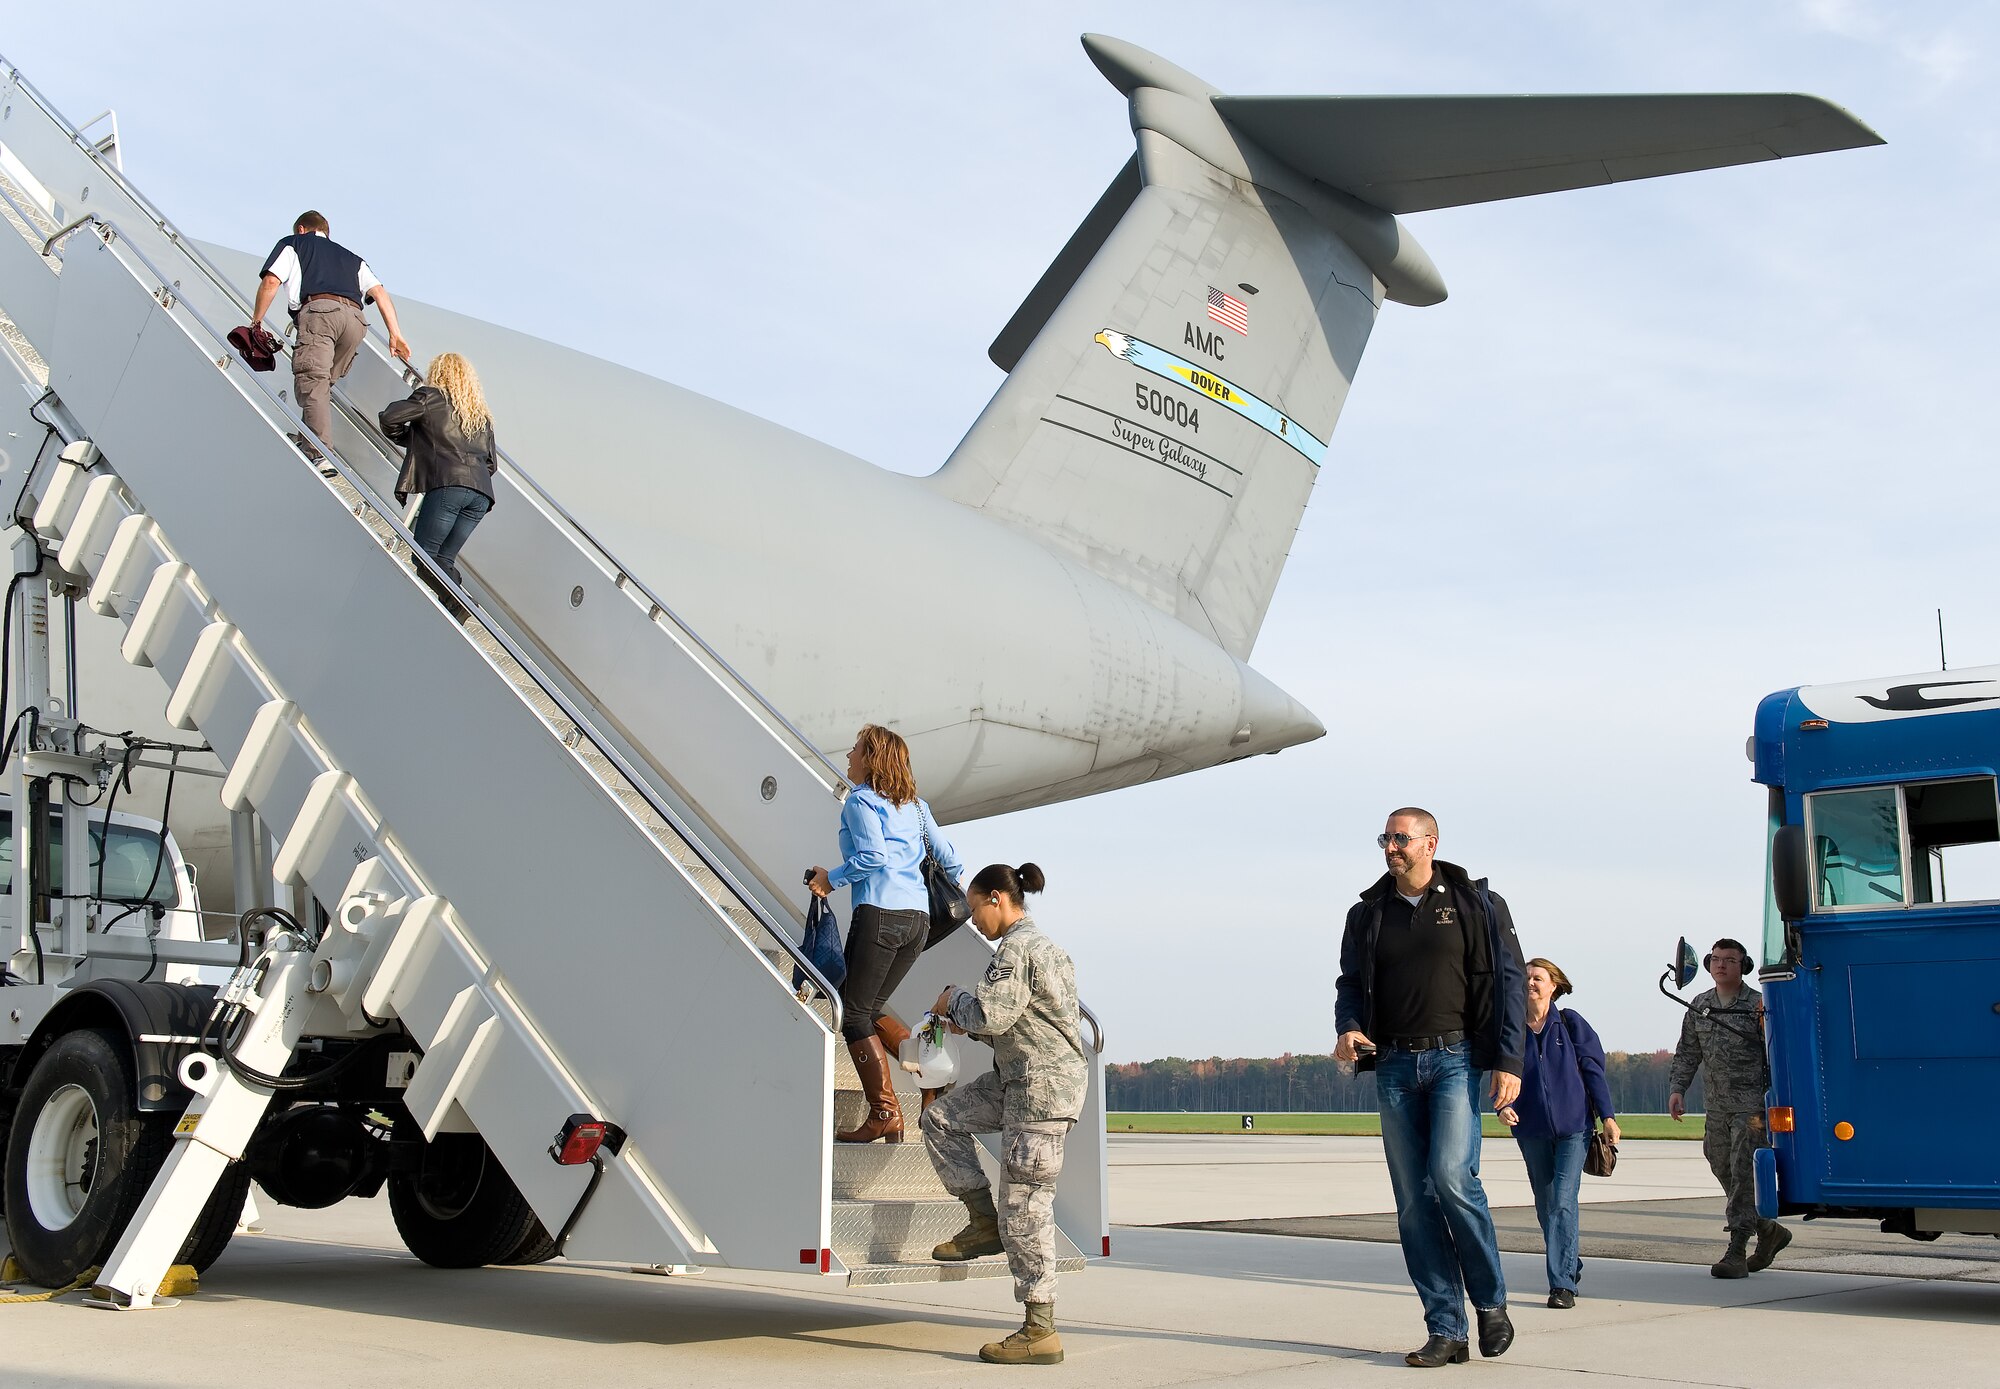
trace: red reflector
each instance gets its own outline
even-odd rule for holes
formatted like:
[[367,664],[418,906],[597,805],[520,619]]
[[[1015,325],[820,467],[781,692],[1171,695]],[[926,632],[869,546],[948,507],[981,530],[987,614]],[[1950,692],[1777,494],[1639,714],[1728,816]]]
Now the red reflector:
[[815,1264],[818,1260],[818,1250],[808,1248],[800,1251],[799,1260],[801,1264],[809,1266]]
[[1111,1254],[1111,1237],[1107,1235],[1103,1237],[1103,1257],[1109,1258]]
[[601,1149],[615,1156],[621,1151],[625,1138],[624,1131],[615,1124],[597,1119],[586,1113],[578,1113],[568,1118],[548,1149],[549,1156],[560,1165],[578,1165],[595,1162]]
[[561,1165],[578,1165],[586,1163],[598,1152],[606,1137],[606,1126],[598,1121],[579,1125],[565,1134],[563,1142],[556,1159]]
[[819,1260],[820,1273],[829,1274],[831,1270],[832,1252],[830,1248],[824,1248],[820,1251]]

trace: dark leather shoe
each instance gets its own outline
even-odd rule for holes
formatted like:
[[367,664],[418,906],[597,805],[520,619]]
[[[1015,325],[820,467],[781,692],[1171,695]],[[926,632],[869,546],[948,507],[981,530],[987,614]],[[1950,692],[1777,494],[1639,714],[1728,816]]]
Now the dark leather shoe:
[[1478,1342],[1481,1356],[1491,1358],[1504,1354],[1514,1341],[1514,1329],[1504,1304],[1498,1308],[1490,1310],[1476,1310],[1478,1326]]
[[1571,1309],[1575,1307],[1576,1297],[1574,1291],[1566,1289],[1554,1289],[1549,1293],[1547,1304],[1550,1308],[1561,1309]]
[[1405,1355],[1406,1364],[1413,1367],[1432,1368],[1455,1363],[1466,1363],[1469,1357],[1467,1341],[1447,1338],[1433,1334],[1428,1339],[1424,1346]]

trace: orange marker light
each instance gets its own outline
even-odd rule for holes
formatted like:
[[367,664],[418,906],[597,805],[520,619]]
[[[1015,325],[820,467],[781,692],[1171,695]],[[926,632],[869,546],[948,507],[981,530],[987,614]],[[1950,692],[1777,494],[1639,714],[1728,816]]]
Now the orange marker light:
[[1833,1132],[1836,1138],[1842,1141],[1852,1140],[1855,1131],[1853,1125],[1845,1120],[1835,1124]]
[[1795,1119],[1793,1106],[1773,1106],[1768,1109],[1768,1128],[1771,1133],[1790,1133],[1795,1131]]

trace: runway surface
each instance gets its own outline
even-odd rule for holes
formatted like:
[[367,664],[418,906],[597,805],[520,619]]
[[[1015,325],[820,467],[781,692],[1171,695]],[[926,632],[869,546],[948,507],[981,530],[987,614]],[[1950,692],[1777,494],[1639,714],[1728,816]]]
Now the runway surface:
[[[1962,1278],[2000,1283],[2000,1240],[1989,1236],[1947,1235],[1927,1244],[1881,1233],[1872,1221],[1787,1221],[1794,1240],[1781,1257],[1786,1269],[1900,1273],[1908,1276]],[[1711,1198],[1591,1203],[1582,1209],[1581,1253],[1586,1260],[1619,1259],[1692,1264],[1706,1267],[1717,1259],[1725,1246],[1720,1195]],[[1378,1214],[1185,1224],[1178,1228],[1395,1243],[1397,1236],[1394,1214]],[[1506,1206],[1493,1212],[1502,1250],[1537,1254],[1544,1247],[1533,1209]]]
[[[403,1252],[380,1199],[318,1211],[266,1210],[267,1232],[239,1237],[205,1278],[201,1293],[169,1311],[107,1314],[64,1301],[0,1308],[0,1382],[12,1389],[212,1389],[216,1386],[527,1389],[553,1386],[994,1384],[999,1380],[1117,1386],[1227,1384],[1253,1389],[1411,1382],[1400,1353],[1422,1340],[1421,1320],[1395,1245],[1374,1241],[1118,1225],[1111,1258],[1063,1281],[1057,1306],[1069,1360],[1058,1368],[1006,1370],[977,1362],[976,1347],[1019,1324],[1005,1281],[850,1290],[833,1282],[721,1270],[666,1280],[611,1267],[564,1264],[455,1272],[427,1268]],[[1489,1385],[1662,1385],[1967,1386],[1991,1384],[2000,1341],[2000,1287],[1988,1279],[1812,1272],[1788,1262],[1739,1282],[1721,1282],[1689,1264],[1593,1256],[1583,1301],[1566,1313],[1542,1307],[1540,1253],[1504,1254],[1520,1337],[1510,1354],[1445,1372]],[[1250,1218],[1295,1218],[1317,1184],[1321,1217],[1369,1218],[1381,1159],[1371,1140],[1281,1140],[1362,1146],[1274,1148],[1268,1139],[1114,1143],[1114,1211],[1183,1204],[1182,1219],[1225,1208]],[[1629,1159],[1650,1193],[1686,1175],[1691,1149]],[[1504,1150],[1486,1156],[1495,1194],[1509,1190]],[[1586,1228],[1623,1215],[1616,1199],[1585,1213]],[[1684,1209],[1708,1196],[1683,1186],[1662,1199]],[[1884,1257],[1928,1248],[1878,1235]]]

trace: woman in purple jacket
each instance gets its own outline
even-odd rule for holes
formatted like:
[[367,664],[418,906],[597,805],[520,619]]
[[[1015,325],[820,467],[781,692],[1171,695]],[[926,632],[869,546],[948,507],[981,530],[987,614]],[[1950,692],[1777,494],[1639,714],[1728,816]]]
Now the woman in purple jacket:
[[1603,1047],[1591,1025],[1574,1011],[1552,1008],[1555,1001],[1573,990],[1568,977],[1551,961],[1539,957],[1529,961],[1526,972],[1526,1041],[1520,1093],[1513,1105],[1499,1110],[1499,1117],[1513,1128],[1529,1177],[1545,1245],[1549,1284],[1548,1307],[1562,1309],[1573,1308],[1581,1271],[1578,1196],[1589,1135],[1597,1118],[1614,1144],[1620,1137],[1606,1077]]

